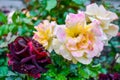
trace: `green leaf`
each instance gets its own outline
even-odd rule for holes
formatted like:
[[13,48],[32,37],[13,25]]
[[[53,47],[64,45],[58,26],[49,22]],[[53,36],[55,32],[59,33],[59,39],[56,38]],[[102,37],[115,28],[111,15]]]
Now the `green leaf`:
[[54,8],[56,7],[57,3],[57,1],[55,0],[47,0],[47,3],[46,10],[49,11]]
[[49,70],[47,74],[48,76],[52,77],[56,76],[56,75],[53,70]]
[[56,74],[55,80],[67,80],[67,78],[63,75],[58,74],[57,76]]
[[48,76],[47,75],[45,79],[48,80],[54,80],[50,77]]
[[32,10],[31,12],[30,10],[30,15],[33,16],[37,16],[38,14],[38,13]]
[[85,70],[89,76],[94,77],[98,76],[97,75],[97,72],[95,71],[93,71],[88,68],[85,69]]
[[16,74],[14,72],[10,71],[9,70],[7,76],[15,76]]
[[14,80],[22,80],[22,78],[18,77]]
[[7,25],[2,25],[0,28],[0,36],[4,36],[3,35],[8,33],[9,31],[9,26]]
[[92,70],[96,70],[97,71],[101,69],[101,64],[96,64],[98,65],[95,65],[89,68]]
[[9,50],[6,48],[0,48],[0,55],[4,52]]
[[37,26],[41,21],[42,20],[37,20],[34,24],[34,26]]
[[7,75],[8,71],[8,67],[6,66],[1,66],[0,69],[0,77],[3,77]]
[[2,58],[0,60],[0,65],[2,65],[5,60]]
[[70,67],[71,72],[72,71],[76,69],[77,67],[77,65],[75,64],[71,64]]
[[87,73],[84,68],[82,70],[82,67],[79,71],[78,69],[78,74],[84,78],[86,79],[90,78],[89,77],[88,71]]
[[102,68],[101,70],[101,74],[102,73],[106,74],[107,72],[108,71],[104,68]]
[[12,17],[12,20],[15,24],[18,17],[17,12],[15,12]]
[[3,78],[0,78],[0,80],[5,80],[5,77],[1,77]]
[[120,71],[120,64],[119,63],[115,65],[114,68],[115,71],[118,72]]
[[23,18],[22,21],[27,24],[30,24],[31,23],[31,19],[27,18]]
[[14,80],[14,78],[12,77],[6,77],[5,80]]
[[0,22],[7,23],[7,18],[4,13],[0,12]]
[[89,0],[71,0],[77,4],[82,4],[86,2],[87,1]]
[[9,26],[9,31],[12,32],[15,26],[14,24]]

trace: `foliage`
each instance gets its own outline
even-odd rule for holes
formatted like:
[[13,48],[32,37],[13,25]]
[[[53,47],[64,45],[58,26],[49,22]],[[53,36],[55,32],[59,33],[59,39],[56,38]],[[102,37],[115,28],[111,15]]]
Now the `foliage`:
[[55,65],[51,65],[47,66],[49,69],[46,74],[45,72],[40,79],[41,80],[50,80],[48,79],[53,80],[77,80],[81,79],[82,80],[92,78],[98,77],[96,76],[101,72],[101,68],[102,69],[100,64],[95,65],[91,64],[86,66],[87,65],[83,65],[79,63],[77,64],[72,64],[69,62],[68,62],[65,60],[60,56],[56,55],[57,54],[53,51],[51,54],[51,59],[52,57],[53,63]]
[[[31,15],[34,16],[38,16],[38,18],[42,20],[42,19],[46,19],[50,20],[54,21],[53,20],[58,22],[59,24],[63,24],[64,22],[64,20],[67,14],[71,12],[74,13],[76,13],[78,9],[85,9],[85,3],[88,1],[89,3],[89,0],[84,0],[85,1],[81,0],[66,0],[68,1],[64,0],[32,0],[28,3],[26,4],[28,5],[27,8],[30,12]],[[33,6],[36,5],[38,6]]]

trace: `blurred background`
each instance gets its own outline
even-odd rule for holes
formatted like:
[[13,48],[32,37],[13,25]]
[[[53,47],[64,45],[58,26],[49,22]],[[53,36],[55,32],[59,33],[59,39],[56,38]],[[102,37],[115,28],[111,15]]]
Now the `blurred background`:
[[[77,13],[78,10],[85,10],[85,7],[91,3],[95,3],[104,5],[105,8],[116,13],[118,15],[119,19],[113,22],[114,23],[120,26],[120,0],[0,0],[0,80],[21,80],[25,77],[23,76],[25,75],[17,74],[10,69],[7,64],[7,60],[6,54],[9,52],[7,48],[8,43],[12,42],[17,36],[30,36],[30,38],[33,34],[34,26],[38,25],[43,19],[46,19],[51,21],[55,21],[59,24],[63,24],[65,20],[66,15],[69,13]],[[97,64],[100,63],[101,67],[101,72],[104,73],[120,73],[120,31],[117,36],[113,38],[109,41],[108,46],[105,46],[101,56],[99,58],[95,58],[93,62],[93,64]],[[11,77],[12,75],[12,79]],[[13,78],[14,76],[14,79]]]
[[[33,0],[0,0],[0,10],[4,12],[7,11],[9,12],[13,10],[22,10],[22,9],[27,7],[27,5],[25,5],[32,1],[35,1]],[[120,0],[86,0],[88,1],[84,0],[86,1],[82,0],[72,0],[74,1],[82,1],[86,3],[84,4],[95,3],[93,2],[101,3],[106,2],[112,4],[116,9],[120,10]],[[41,1],[43,0],[39,0],[37,1]],[[61,1],[63,0],[59,0],[57,1]],[[80,3],[81,2],[79,2],[79,3]]]

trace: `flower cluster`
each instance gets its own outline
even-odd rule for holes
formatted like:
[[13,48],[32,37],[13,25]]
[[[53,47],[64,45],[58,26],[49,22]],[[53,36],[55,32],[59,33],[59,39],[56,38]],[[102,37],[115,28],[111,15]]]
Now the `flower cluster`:
[[36,40],[48,49],[48,51],[50,47],[50,50],[54,49],[54,51],[58,54],[62,56],[66,59],[75,63],[79,62],[83,64],[90,64],[93,58],[99,56],[101,51],[102,51],[104,46],[108,40],[112,37],[117,35],[118,30],[118,26],[111,23],[114,20],[118,18],[116,14],[112,12],[108,11],[102,6],[98,7],[98,5],[94,3],[95,4],[88,5],[86,11],[78,11],[78,13],[77,14],[69,13],[66,18],[65,23],[66,24],[61,25],[53,24],[53,22],[49,23],[49,21],[44,21],[37,26],[35,27],[37,31],[36,30],[34,37],[32,38]]
[[65,24],[59,25],[55,22],[49,22],[48,20],[44,20],[37,26],[35,26],[36,31],[34,31],[34,34],[33,39],[23,37],[19,37],[13,42],[8,45],[10,52],[10,54],[8,54],[9,59],[8,64],[12,66],[12,69],[18,72],[27,74],[32,76],[36,78],[40,77],[40,73],[43,72],[44,72],[48,69],[45,68],[46,65],[51,63],[50,56],[49,58],[49,54],[53,49],[56,53],[56,54],[60,55],[64,58],[68,60],[73,62],[75,64],[78,62],[84,64],[89,64],[91,63],[93,58],[96,57],[98,57],[103,49],[104,46],[109,39],[117,35],[118,31],[118,26],[114,24],[110,23],[114,20],[118,18],[116,14],[112,12],[108,11],[102,6],[98,6],[98,5],[94,3],[95,4],[88,5],[86,11],[78,11],[78,13],[77,14],[69,13],[66,18],[65,20]]

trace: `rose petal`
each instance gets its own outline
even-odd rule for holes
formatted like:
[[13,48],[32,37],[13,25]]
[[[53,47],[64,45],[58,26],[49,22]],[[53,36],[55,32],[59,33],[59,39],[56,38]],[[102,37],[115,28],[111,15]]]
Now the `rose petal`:
[[65,47],[63,46],[61,46],[60,49],[60,54],[65,58],[69,60],[73,59],[72,58],[72,57]]
[[82,50],[78,51],[73,51],[71,52],[72,56],[77,57],[82,57],[84,55],[84,51],[80,51]]
[[116,36],[118,32],[119,28],[117,25],[111,24],[110,23],[109,28],[110,29],[104,30],[106,34],[107,33],[108,35],[115,36]]
[[105,17],[107,12],[103,5],[100,5],[99,8],[99,15],[97,16],[101,16]]
[[118,19],[118,16],[116,15],[117,14],[109,11],[108,10],[108,14],[107,12],[109,19],[110,17],[111,21]]
[[72,27],[76,25],[77,24],[82,25],[80,26],[84,26],[86,21],[85,20],[85,16],[84,12],[78,12],[80,13],[76,14],[71,13],[67,15],[66,19],[65,23],[66,21],[66,27]]
[[79,57],[80,58],[75,57],[75,59],[79,62],[83,64],[90,64],[92,60],[92,58]]
[[97,4],[95,3],[88,5],[86,9],[86,13],[89,15],[95,15],[99,13],[98,7],[99,8]]
[[61,44],[58,40],[59,39],[53,39],[54,44],[53,42],[52,45],[52,46],[56,53],[59,54],[60,54],[60,49],[59,51]]
[[76,40],[72,38],[69,38],[66,44],[66,48],[69,50],[77,50],[76,44]]
[[56,35],[58,40],[61,42],[65,42],[66,36],[65,29],[65,25],[58,25],[55,29],[54,35],[55,34]]
[[104,46],[103,42],[98,39],[99,40],[96,40],[95,44],[93,46],[93,50],[92,51],[88,50],[86,51],[87,55],[88,58],[92,58],[96,56],[99,56],[100,52],[102,51]]

